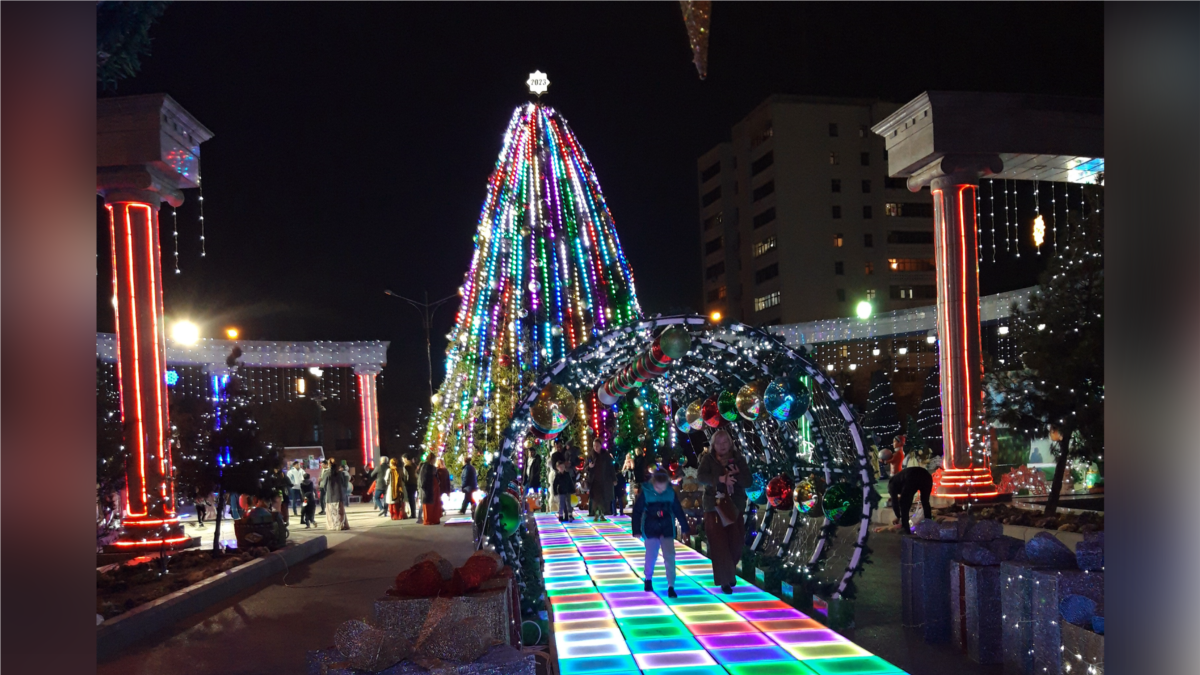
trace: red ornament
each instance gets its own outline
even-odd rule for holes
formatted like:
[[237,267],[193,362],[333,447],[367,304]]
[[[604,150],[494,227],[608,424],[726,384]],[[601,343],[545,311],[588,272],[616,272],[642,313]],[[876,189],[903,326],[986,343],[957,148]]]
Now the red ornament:
[[511,366],[512,360],[510,355],[506,353],[502,353],[498,358],[498,364],[502,367],[507,367]]
[[393,588],[388,590],[387,594],[396,596],[409,597],[432,597],[438,595],[443,582],[442,576],[434,562],[426,560],[400,573],[396,578]]
[[711,427],[715,427],[719,426],[722,420],[716,399],[709,398],[703,403],[701,409],[701,416],[704,423]]
[[766,488],[766,493],[768,504],[772,507],[780,510],[784,510],[792,508],[792,496],[793,486],[790,480],[782,475],[778,475],[769,481]]

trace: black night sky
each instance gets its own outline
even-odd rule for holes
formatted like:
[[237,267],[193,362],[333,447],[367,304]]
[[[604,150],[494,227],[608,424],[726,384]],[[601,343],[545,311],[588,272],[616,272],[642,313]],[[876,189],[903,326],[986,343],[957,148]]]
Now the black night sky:
[[[479,208],[513,107],[528,99],[523,81],[535,68],[547,72],[552,83],[545,102],[564,113],[595,166],[637,281],[641,305],[650,314],[700,308],[700,259],[697,247],[696,157],[729,136],[730,127],[771,93],[875,97],[902,103],[930,89],[1042,93],[1100,97],[1103,93],[1103,13],[1099,3],[713,3],[708,81],[697,79],[678,3],[173,3],[152,31],[153,49],[138,76],[120,83],[117,96],[166,91],[216,134],[202,149],[208,257],[200,258],[196,194],[178,211],[182,275],[173,275],[170,209],[164,210],[163,258],[167,315],[198,320],[212,338],[226,325],[238,325],[245,339],[312,340],[380,339],[393,341],[381,395],[382,431],[386,437],[397,422],[410,420],[426,399],[423,335],[416,311],[382,291],[437,298],[456,292],[469,263]],[[98,228],[98,330],[112,331],[106,226]],[[981,280],[985,293],[1032,282],[1034,270],[984,266]],[[440,309],[433,334],[435,383],[442,373],[441,353],[457,304]]]

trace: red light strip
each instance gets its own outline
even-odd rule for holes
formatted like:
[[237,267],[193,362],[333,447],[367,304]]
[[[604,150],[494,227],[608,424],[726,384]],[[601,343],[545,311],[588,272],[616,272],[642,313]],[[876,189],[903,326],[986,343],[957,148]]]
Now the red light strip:
[[949,444],[945,453],[943,468],[950,470],[954,468],[955,451],[953,377],[947,368],[946,347],[950,340],[947,316],[947,308],[949,296],[948,261],[947,251],[948,245],[947,226],[945,219],[944,195],[942,190],[932,190],[933,202],[935,209],[935,227],[939,232],[937,251],[940,282],[938,305],[938,336],[943,342],[939,351],[939,359],[941,372],[946,374],[942,381],[946,391],[943,397],[944,416],[943,427],[949,427],[950,433],[943,435]]
[[130,515],[146,515],[148,511],[148,496],[146,491],[144,428],[141,405],[139,352],[138,345],[139,335],[137,323],[135,280],[133,265],[132,226],[129,211],[129,203],[123,203],[126,229],[126,245],[127,265],[129,277],[129,305],[131,309],[130,316],[133,334],[131,342],[134,350],[133,356],[136,410],[137,411],[138,447],[138,463],[141,493],[142,497],[142,513],[135,513],[130,509]]
[[[148,276],[150,287],[149,301],[152,323],[152,334],[155,338],[154,357],[154,374],[156,407],[158,412],[156,423],[158,434],[158,447],[160,466],[160,472],[163,477],[169,475],[166,454],[164,450],[164,403],[162,399],[162,368],[158,346],[158,300],[155,270],[155,241],[153,223],[153,211],[148,204],[130,203],[127,208],[140,208],[145,210],[146,220]],[[166,498],[166,486],[164,481],[163,488],[164,498]]]
[[180,543],[188,541],[192,538],[188,536],[184,536],[175,538],[156,540],[128,541],[117,541],[112,544],[116,546],[123,547],[153,546],[156,547],[168,544]]
[[365,374],[361,373],[357,375],[360,392],[360,423],[362,430],[362,449],[364,461],[363,465],[365,468],[368,451],[368,446],[369,440],[367,434],[367,405],[366,401],[367,397]]
[[122,523],[126,527],[149,526],[171,524],[180,522],[180,517],[174,517],[172,518],[148,520],[134,519],[127,519]]
[[[112,261],[112,273],[113,299],[116,304],[118,296],[118,279],[119,273],[118,268],[116,248],[115,217],[112,205],[106,205],[110,218],[110,245]],[[120,316],[118,306],[114,304],[114,323],[117,337],[116,344],[116,361],[118,386],[120,387],[122,373],[120,343]],[[125,418],[124,403],[123,397],[119,394],[118,398],[122,424]]]
[[957,193],[960,233],[959,246],[961,258],[960,276],[961,280],[961,298],[962,322],[960,335],[963,358],[965,397],[964,424],[969,449],[971,440],[970,420],[972,419],[973,403],[971,393],[970,356],[967,338],[968,323],[967,312],[967,278],[965,224],[963,205],[963,192],[970,186],[960,185]]

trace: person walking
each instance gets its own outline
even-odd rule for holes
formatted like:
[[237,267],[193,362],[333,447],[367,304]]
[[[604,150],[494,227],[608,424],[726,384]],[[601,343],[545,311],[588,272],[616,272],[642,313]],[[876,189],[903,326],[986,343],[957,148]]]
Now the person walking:
[[416,463],[411,457],[405,456],[403,460],[402,478],[404,485],[404,491],[408,502],[409,510],[413,517],[419,520],[421,515],[418,509],[418,473]]
[[438,481],[437,468],[429,453],[426,453],[425,458],[418,470],[419,486],[422,508],[422,525],[435,525],[440,524],[441,511],[440,492]]
[[699,459],[697,481],[704,486],[703,499],[705,531],[709,541],[714,581],[727,594],[732,593],[732,586],[736,585],[735,565],[740,561],[745,543],[743,514],[747,501],[745,489],[753,483],[746,459],[734,449],[732,439],[726,430],[721,429],[712,436],[710,449],[706,450]]
[[928,520],[933,517],[930,501],[933,485],[933,478],[929,471],[918,465],[901,470],[888,481],[888,490],[893,511],[900,523],[902,533],[910,533],[910,514],[915,496],[919,493],[924,518]]
[[317,501],[316,486],[310,474],[305,471],[301,484],[301,494],[304,501],[302,513],[302,524],[308,529],[315,526],[315,514],[317,506]]
[[341,460],[340,467],[341,473],[343,474],[346,488],[343,492],[342,500],[343,506],[343,510],[345,513],[348,509],[352,492],[350,474],[347,460]]
[[649,482],[644,485],[634,504],[631,523],[633,536],[642,539],[645,544],[645,551],[643,572],[645,592],[653,592],[652,580],[659,552],[662,552],[668,588],[667,593],[670,598],[679,597],[674,589],[675,571],[675,537],[677,533],[674,523],[679,522],[678,534],[689,535],[686,516],[666,472],[657,471]]
[[390,459],[387,468],[386,476],[380,479],[385,481],[388,490],[384,496],[388,511],[392,520],[401,520],[406,517],[405,510],[406,498],[403,489],[403,481],[400,475],[399,463],[394,459]]
[[478,480],[477,471],[472,462],[473,457],[469,452],[464,459],[464,463],[461,482],[461,490],[463,493],[463,499],[459,514],[465,514],[468,504],[471,506],[472,516],[477,506],[474,494],[478,489]]
[[194,494],[193,502],[196,510],[198,524],[197,527],[203,529],[207,515],[207,511],[209,496],[208,494],[197,490]]
[[290,484],[289,499],[292,515],[301,515],[301,511],[303,506],[303,498],[301,486],[304,476],[308,474],[301,467],[301,462],[298,460],[293,460],[291,467],[286,474]]
[[342,470],[341,466],[331,459],[329,470],[325,477],[322,487],[325,497],[326,519],[326,527],[330,530],[349,530],[348,520],[345,508],[345,500],[350,490],[350,483],[348,475]]
[[372,473],[373,485],[373,501],[375,508],[379,510],[379,516],[381,517],[389,512],[388,504],[385,501],[385,497],[388,491],[388,486],[387,482],[391,475],[392,465],[388,457],[381,455],[379,464]]
[[440,457],[436,460],[438,487],[439,498],[438,496],[439,503],[442,503],[442,496],[447,496],[453,491],[452,480],[443,458]]
[[573,507],[571,503],[571,497],[575,491],[574,480],[571,472],[565,461],[560,461],[555,466],[555,474],[552,486],[558,502],[558,517],[561,522],[573,522]]
[[326,505],[327,497],[326,486],[328,482],[328,478],[333,459],[324,459],[321,463],[321,471],[318,479],[319,499],[319,504],[320,510],[318,515],[326,515]]
[[599,439],[595,439],[593,443],[593,452],[589,467],[589,493],[592,506],[589,511],[596,516],[596,522],[606,522],[606,516],[611,514],[616,480],[614,460],[608,449],[604,447]]

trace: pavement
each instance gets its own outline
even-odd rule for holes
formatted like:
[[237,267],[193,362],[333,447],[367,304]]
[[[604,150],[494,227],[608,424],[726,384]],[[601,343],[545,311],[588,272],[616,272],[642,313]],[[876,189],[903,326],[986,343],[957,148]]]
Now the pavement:
[[[99,675],[220,674],[304,673],[306,651],[332,646],[334,631],[343,621],[370,616],[371,603],[418,554],[435,549],[459,566],[473,553],[470,526],[419,526],[414,520],[398,521],[377,517],[369,505],[352,504],[349,510],[350,531],[326,531],[319,516],[320,527],[309,531],[294,522],[290,529],[294,541],[325,534],[331,549],[243,593],[184,620],[159,637],[135,647],[118,658],[98,665]],[[1003,667],[976,665],[948,645],[925,645],[918,632],[901,627],[900,572],[900,535],[896,533],[871,533],[872,562],[857,580],[856,629],[846,635],[854,643],[913,675],[1001,675]],[[189,522],[188,530],[206,536],[211,547],[212,524],[198,530]]]
[[[434,549],[458,566],[474,552],[471,526],[424,526],[411,519],[402,521],[379,518],[369,504],[352,504],[348,511],[350,531],[327,531],[318,516],[319,529],[306,530],[294,519],[290,529],[293,542],[320,535],[327,536],[330,549],[242,593],[182,621],[158,637],[134,647],[113,660],[98,664],[97,673],[104,675],[186,675],[193,674],[252,675],[306,672],[306,652],[332,646],[335,629],[344,621],[369,617],[373,600],[381,595],[399,572],[411,565],[414,556]],[[198,529],[188,523],[189,533],[206,535],[211,547],[213,527]]]

